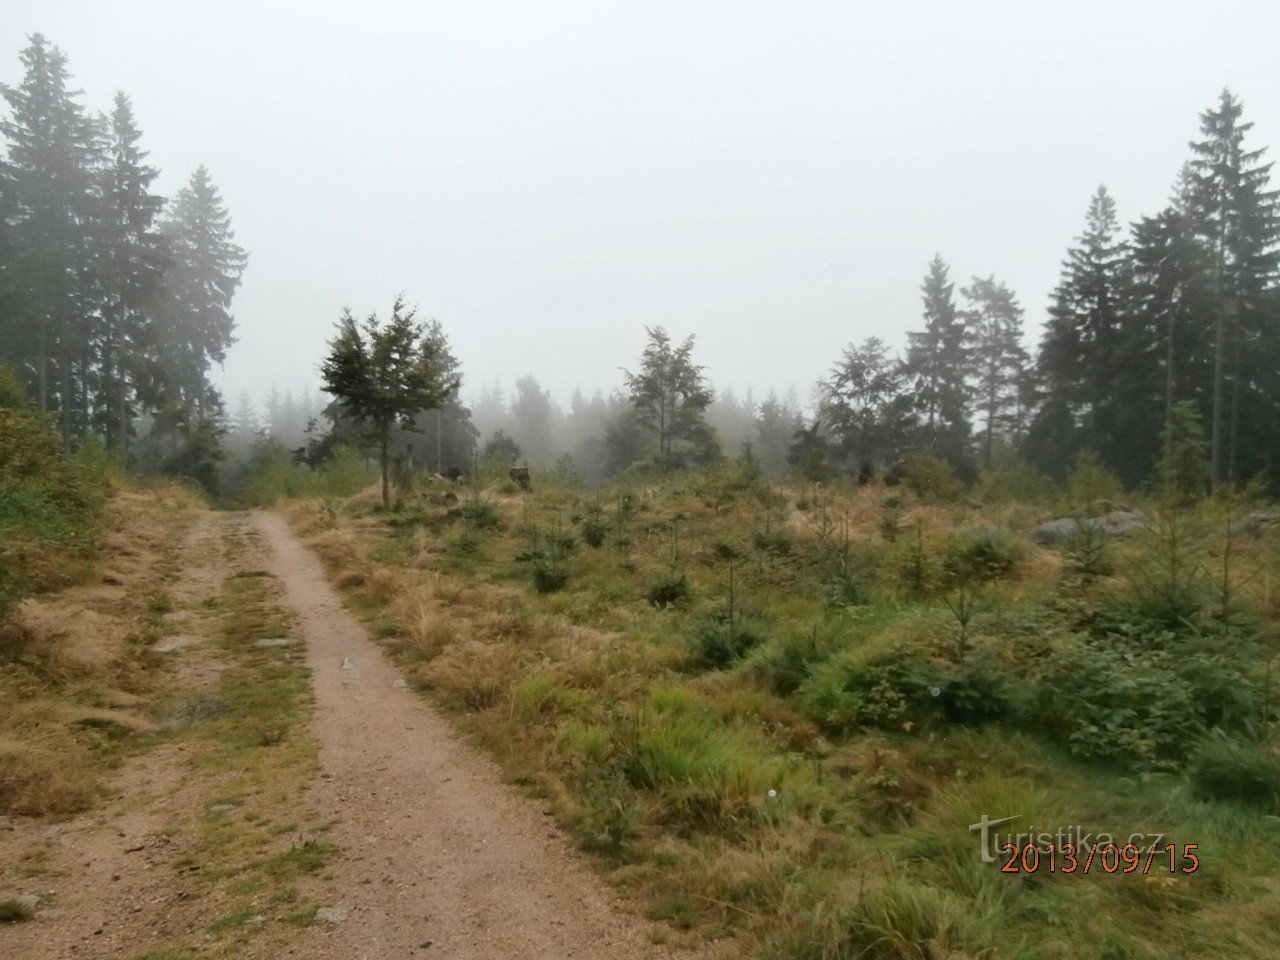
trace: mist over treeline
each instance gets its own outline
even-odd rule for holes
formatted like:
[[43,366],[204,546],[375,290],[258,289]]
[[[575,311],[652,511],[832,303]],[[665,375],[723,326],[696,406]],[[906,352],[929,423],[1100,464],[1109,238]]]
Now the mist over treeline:
[[[414,469],[471,471],[485,462],[524,463],[580,483],[712,465],[733,457],[773,477],[872,479],[912,457],[928,457],[960,481],[971,482],[983,471],[1015,469],[1056,480],[1082,455],[1094,458],[1132,488],[1151,483],[1164,446],[1176,432],[1202,439],[1209,467],[1204,484],[1280,481],[1280,203],[1240,101],[1227,90],[1205,111],[1165,206],[1130,220],[1104,186],[1086,201],[1080,236],[1066,251],[1048,317],[1031,317],[991,263],[966,278],[953,272],[947,252],[922,265],[920,316],[900,350],[851,326],[848,343],[802,401],[795,390],[762,383],[735,395],[699,363],[696,337],[652,327],[647,348],[610,391],[576,392],[563,406],[530,374],[509,384],[493,382],[482,365],[453,356],[446,327],[434,321],[416,326],[426,355],[452,387],[434,408],[407,411],[390,442],[397,461]],[[204,166],[169,200],[150,192],[155,179],[128,96],[117,94],[110,114],[91,114],[73,88],[65,55],[38,34],[19,55],[25,78],[1,91],[8,110],[0,124],[0,360],[14,369],[37,407],[54,421],[67,447],[99,442],[137,472],[168,472],[223,489],[256,463],[274,462],[314,471],[340,455],[372,457],[369,431],[341,390],[295,393],[271,387],[227,401],[208,378],[235,341],[232,307],[248,256],[235,242],[229,214]],[[759,351],[786,351],[787,342],[759,342]],[[1029,351],[1028,323],[1044,325]]]

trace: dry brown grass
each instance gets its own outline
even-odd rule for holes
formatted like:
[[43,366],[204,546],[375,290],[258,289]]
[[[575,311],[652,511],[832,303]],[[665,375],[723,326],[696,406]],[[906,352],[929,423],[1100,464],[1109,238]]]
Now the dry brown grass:
[[519,671],[519,651],[510,646],[489,646],[472,642],[461,646],[455,646],[443,652],[431,661],[414,666],[411,671],[415,679],[451,708],[478,711],[493,707],[506,697]]
[[0,810],[36,815],[70,812],[89,806],[110,763],[112,743],[150,733],[155,726],[145,715],[137,691],[148,687],[156,662],[135,639],[146,633],[140,627],[150,614],[148,604],[162,586],[163,562],[202,501],[180,485],[161,483],[144,490],[125,490],[116,494],[103,512],[102,546],[97,561],[86,569],[84,582],[22,603],[0,646],[0,733]]

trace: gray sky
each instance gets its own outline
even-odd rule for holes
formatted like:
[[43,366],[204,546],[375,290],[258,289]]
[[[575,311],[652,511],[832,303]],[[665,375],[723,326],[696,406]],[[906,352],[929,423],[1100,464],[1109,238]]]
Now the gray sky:
[[18,80],[17,51],[36,29],[63,48],[89,107],[106,110],[116,89],[130,94],[164,193],[172,193],[200,162],[208,165],[252,257],[236,307],[240,336],[219,379],[229,397],[316,382],[315,368],[341,306],[386,311],[399,289],[445,325],[474,392],[480,382],[533,373],[562,400],[576,386],[610,388],[642,348],[645,324],[698,335],[698,354],[717,386],[808,390],[849,341],[879,334],[898,347],[919,321],[919,285],[929,258],[940,251],[959,280],[993,272],[1019,292],[1034,343],[1066,247],[1080,230],[1089,195],[1106,182],[1125,221],[1160,208],[1197,132],[1198,115],[1229,85],[1243,101],[1256,145],[1280,150],[1280,2],[1167,2],[531,3],[146,2],[133,0],[4,0],[0,22],[0,81]]

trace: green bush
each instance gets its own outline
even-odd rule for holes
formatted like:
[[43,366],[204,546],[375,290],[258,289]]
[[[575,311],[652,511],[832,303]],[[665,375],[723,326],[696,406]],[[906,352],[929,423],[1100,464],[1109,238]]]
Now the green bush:
[[589,518],[582,524],[582,534],[583,540],[589,547],[600,548],[604,544],[609,528],[607,524],[597,518]]
[[908,724],[917,725],[934,711],[931,702],[936,675],[929,663],[916,653],[901,648],[869,654],[860,649],[839,655],[817,669],[798,691],[800,703],[813,719],[831,732],[843,733],[872,728],[902,731]]
[[61,448],[57,438],[37,414],[21,406],[0,407],[0,618],[27,594],[65,582],[73,561],[85,558],[94,546],[95,516],[111,484],[109,460],[94,453],[79,457],[68,456]]
[[823,633],[816,629],[801,633],[786,633],[754,649],[750,655],[750,667],[752,674],[781,696],[790,696],[798,690],[816,668],[827,661],[838,647],[840,637],[834,632]]
[[1260,808],[1271,813],[1280,812],[1280,759],[1273,748],[1256,742],[1235,740],[1222,736],[1215,736],[1202,742],[1192,755],[1189,771],[1191,785],[1196,795],[1205,799],[1232,802]]
[[461,559],[475,559],[481,555],[483,542],[480,536],[472,530],[464,530],[451,540],[449,550],[451,554]]
[[922,498],[949,499],[956,497],[963,491],[964,486],[956,477],[952,465],[943,459],[924,453],[913,453],[907,455],[898,466],[897,473],[900,482]]
[[730,617],[725,614],[718,614],[697,621],[692,628],[692,643],[697,665],[711,669],[723,669],[736,663],[766,640],[764,625],[756,618],[742,615]]
[[533,585],[536,591],[543,594],[557,592],[563,589],[568,585],[570,578],[570,569],[563,564],[540,558],[534,564],[532,578]]
[[650,585],[646,592],[646,599],[651,605],[662,608],[683,606],[687,603],[691,595],[690,585],[687,576],[683,573],[675,574],[673,573],[662,577]]
[[500,517],[494,505],[479,499],[464,501],[457,509],[457,515],[465,522],[479,529],[490,529],[498,527],[500,523]]
[[792,540],[784,530],[762,530],[758,529],[752,533],[752,544],[756,549],[774,556],[789,556],[792,551]]
[[1037,703],[1031,708],[1035,718],[1052,736],[1063,737],[1069,750],[1076,756],[1141,769],[1180,770],[1191,747],[1206,733],[1204,713],[1192,687],[1179,670],[1183,657],[1170,650],[1136,648],[1113,639],[1101,641],[1069,636],[1058,639],[1048,653],[1036,660],[1031,681],[1039,685]]
[[1014,684],[1004,666],[997,657],[984,650],[970,650],[958,663],[949,663],[936,668],[930,693],[937,692],[933,703],[942,719],[956,724],[977,724],[1000,719],[1009,712]]
[[975,530],[963,534],[953,539],[947,547],[943,561],[944,570],[950,580],[957,583],[980,583],[999,578],[1008,574],[1025,553],[1025,548],[1021,540],[1007,530]]
[[1115,557],[1108,536],[1096,523],[1080,523],[1064,544],[1064,552],[1069,570],[1087,577],[1108,576],[1115,571]]

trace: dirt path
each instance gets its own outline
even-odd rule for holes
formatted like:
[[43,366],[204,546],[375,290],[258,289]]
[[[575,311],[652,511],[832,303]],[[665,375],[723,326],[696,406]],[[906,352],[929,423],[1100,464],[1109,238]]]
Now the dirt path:
[[576,860],[549,820],[503,783],[495,766],[462,741],[442,718],[400,682],[397,673],[329,586],[318,560],[293,536],[280,516],[257,512],[251,520],[271,548],[270,571],[283,583],[288,604],[296,611],[314,679],[316,705],[313,726],[324,771],[310,798],[323,814],[338,820],[332,836],[342,851],[329,870],[341,921],[327,926],[323,942],[308,944],[310,956],[350,960],[420,956],[467,960],[561,960],[572,957],[599,960],[662,956],[648,940],[649,924],[623,912],[602,881]]

